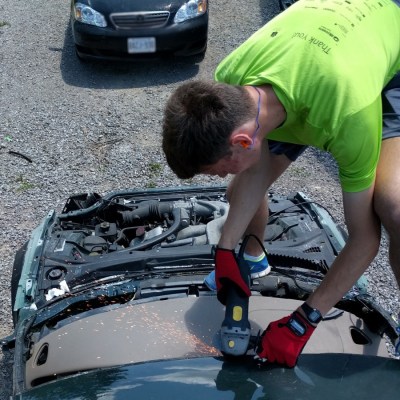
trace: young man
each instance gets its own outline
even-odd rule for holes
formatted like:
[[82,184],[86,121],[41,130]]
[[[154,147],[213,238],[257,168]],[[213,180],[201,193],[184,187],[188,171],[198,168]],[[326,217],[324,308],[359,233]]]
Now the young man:
[[[233,250],[245,233],[263,237],[267,216],[266,191],[308,144],[330,152],[337,161],[343,194],[344,212],[349,235],[348,241],[318,289],[291,315],[269,324],[257,353],[260,359],[294,366],[300,353],[320,320],[347,292],[367,268],[378,252],[382,223],[390,237],[390,262],[398,283],[400,278],[400,8],[397,0],[300,0],[287,10],[270,21],[221,62],[215,73],[216,82],[193,81],[183,84],[171,97],[166,107],[163,130],[163,148],[169,165],[180,178],[188,178],[200,173],[219,175],[236,174],[228,189],[230,209],[215,255],[215,277],[219,300],[224,303],[226,278],[232,281],[249,297],[249,289],[240,276]],[[248,254],[257,256],[260,250],[255,241],[249,243]],[[258,269],[266,273],[266,264]]]

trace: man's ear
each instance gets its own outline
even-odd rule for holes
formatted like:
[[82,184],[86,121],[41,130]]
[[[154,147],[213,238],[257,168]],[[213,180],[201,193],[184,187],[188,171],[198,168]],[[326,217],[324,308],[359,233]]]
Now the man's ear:
[[246,131],[242,130],[237,132],[233,132],[233,133],[230,139],[231,143],[231,145],[239,145],[246,149],[253,145],[253,141],[251,137]]

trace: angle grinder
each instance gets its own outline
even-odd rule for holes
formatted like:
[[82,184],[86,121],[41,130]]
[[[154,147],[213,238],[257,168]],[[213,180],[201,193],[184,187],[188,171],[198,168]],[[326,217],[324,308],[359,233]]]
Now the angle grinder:
[[[243,295],[236,285],[228,282],[227,284],[227,297],[225,315],[220,331],[221,347],[221,351],[224,355],[233,356],[240,356],[246,354],[250,346],[251,332],[251,327],[248,317],[249,297]],[[245,247],[243,242],[238,255],[237,260],[240,272],[243,279],[250,288],[250,271],[248,266],[243,257],[244,247]]]

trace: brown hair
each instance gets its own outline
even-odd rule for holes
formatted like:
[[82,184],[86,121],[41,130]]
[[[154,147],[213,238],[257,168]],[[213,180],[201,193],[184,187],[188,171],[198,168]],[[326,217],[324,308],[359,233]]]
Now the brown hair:
[[168,164],[178,177],[184,179],[190,178],[199,173],[202,166],[214,164],[220,159],[230,153],[229,137],[235,129],[250,119],[254,110],[254,106],[247,92],[243,87],[214,82],[198,81],[191,81],[181,85],[170,97],[166,105],[163,123],[163,138],[162,145]]

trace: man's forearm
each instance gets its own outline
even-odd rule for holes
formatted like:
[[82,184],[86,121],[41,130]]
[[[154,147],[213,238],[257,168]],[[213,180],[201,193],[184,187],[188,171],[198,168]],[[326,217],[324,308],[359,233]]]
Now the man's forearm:
[[354,285],[357,280],[365,271],[378,252],[380,241],[380,223],[373,209],[372,203],[373,199],[373,186],[361,192],[349,193],[343,192],[344,213],[349,233],[349,237],[345,246],[336,259],[330,269],[323,281],[316,291],[311,295],[307,301],[308,304],[319,310],[322,314],[326,314],[345,294]]
[[249,185],[244,177],[240,177],[240,181],[234,182],[239,185],[238,188],[243,187],[243,188],[232,193],[230,201],[230,206],[228,216],[223,226],[219,246],[223,248],[231,249],[235,248],[237,244],[243,236],[249,224],[263,199],[267,190],[267,187],[263,188],[260,184],[258,188],[259,194],[249,190]]
[[326,276],[320,285],[307,301],[308,304],[314,308],[316,308],[324,315],[348,292],[368,267],[375,256],[378,249],[377,238],[371,240],[368,246],[365,246],[365,241],[349,241],[335,260]]
[[[235,184],[229,198],[230,206],[228,216],[222,230],[219,246],[223,248],[231,249],[235,248],[245,232],[249,224],[259,207],[265,195],[271,180],[269,177],[273,167],[271,163],[267,148],[263,148],[261,159],[254,168],[246,170],[235,176]],[[267,143],[265,140],[264,147],[267,147]]]

